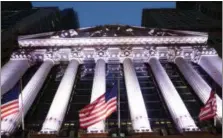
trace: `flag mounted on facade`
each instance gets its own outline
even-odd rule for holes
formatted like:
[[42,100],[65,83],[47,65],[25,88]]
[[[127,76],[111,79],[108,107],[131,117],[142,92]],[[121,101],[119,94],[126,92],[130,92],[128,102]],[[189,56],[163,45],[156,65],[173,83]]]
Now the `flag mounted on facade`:
[[105,93],[99,97],[94,101],[88,105],[83,108],[83,109],[79,111],[79,117],[80,127],[83,128],[88,128],[88,127],[93,125],[105,119],[115,111],[117,110],[117,90],[118,92],[117,84],[115,84],[111,90],[111,91]]
[[20,83],[18,82],[14,87],[2,96],[1,103],[1,119],[2,119],[12,114],[14,114],[18,112],[19,112],[19,98],[18,100],[20,89]]
[[202,107],[199,115],[199,120],[201,121],[210,119],[215,117],[216,115],[217,109],[216,98],[215,93],[216,92],[212,91],[208,100],[204,106],[203,109]]

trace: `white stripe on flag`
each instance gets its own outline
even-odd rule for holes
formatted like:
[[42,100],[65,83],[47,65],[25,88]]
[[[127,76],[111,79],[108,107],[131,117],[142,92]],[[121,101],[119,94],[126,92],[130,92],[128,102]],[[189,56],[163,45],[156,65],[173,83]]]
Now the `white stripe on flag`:
[[93,110],[91,109],[94,108],[101,106],[105,101],[105,98],[103,97],[97,100],[99,101],[95,102],[98,103],[96,105],[92,103],[93,105],[90,106],[81,110],[80,112],[85,112],[89,110]]
[[96,119],[86,123],[81,123],[81,127],[86,127],[91,126],[91,125],[96,123],[106,118],[107,116],[108,115],[114,111],[116,110],[116,106],[114,107],[109,109],[106,113],[106,114],[103,115]]
[[[90,112],[90,114],[94,114],[95,113],[101,111],[105,108],[106,108],[106,107],[108,104],[109,103],[115,100],[117,100],[113,98],[107,103],[104,102],[103,105],[102,105],[98,108],[96,108]],[[87,115],[88,117],[89,112],[82,112],[82,114],[81,112],[79,116],[82,117]]]
[[104,109],[99,112],[96,113],[96,114],[88,116],[89,117],[80,117],[80,121],[82,121],[80,122],[90,120],[98,116],[100,116],[106,113],[108,109],[109,111],[109,108],[113,108],[111,107],[116,106],[116,102],[114,102],[116,101],[112,102],[105,107]]
[[12,109],[6,112],[2,113],[1,114],[1,118],[5,117],[6,116],[19,111],[19,109],[17,108],[13,108],[15,109]]
[[1,113],[5,112],[7,110],[14,108],[19,108],[19,107],[18,103],[15,103],[15,104],[8,106],[2,109],[1,108]]

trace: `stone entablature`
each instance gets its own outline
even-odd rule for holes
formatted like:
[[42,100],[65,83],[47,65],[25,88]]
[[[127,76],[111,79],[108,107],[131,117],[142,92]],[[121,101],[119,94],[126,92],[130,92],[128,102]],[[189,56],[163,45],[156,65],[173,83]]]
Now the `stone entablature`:
[[61,61],[69,61],[72,59],[76,59],[82,63],[83,61],[87,60],[91,60],[104,59],[106,62],[111,60],[123,62],[124,58],[130,58],[134,60],[139,60],[143,62],[147,62],[150,57],[157,57],[161,59],[166,59],[172,63],[176,57],[181,56],[185,58],[194,62],[198,62],[202,55],[217,55],[215,49],[208,47],[207,43],[208,35],[205,33],[186,31],[182,31],[163,29],[155,29],[139,27],[123,26],[118,26],[112,25],[110,26],[103,26],[95,27],[84,29],[72,30],[74,29],[68,30],[23,36],[19,36],[18,43],[20,48],[12,54],[11,59],[17,59],[26,58],[33,62],[38,61],[43,61],[50,58],[56,62],[54,63],[59,63]]

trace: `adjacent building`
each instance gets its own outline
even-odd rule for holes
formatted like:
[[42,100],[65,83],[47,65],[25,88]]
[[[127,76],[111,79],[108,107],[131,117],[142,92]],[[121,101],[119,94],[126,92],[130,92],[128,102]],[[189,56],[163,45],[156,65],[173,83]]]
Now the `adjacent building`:
[[[3,65],[9,60],[9,56],[14,49],[18,48],[17,39],[18,35],[23,35],[39,33],[54,31],[71,28],[77,29],[79,27],[78,18],[76,14],[69,9],[68,8],[68,12],[63,12],[61,13],[59,9],[56,7],[32,7],[32,6],[31,2],[2,2],[2,7],[1,17],[2,21],[1,26],[2,31],[1,33],[2,39],[1,37],[2,52],[1,57],[2,61],[1,64]],[[68,21],[70,20],[71,22]]]
[[78,16],[76,11],[75,11],[71,8],[67,8],[63,10],[60,12],[61,18],[60,27],[61,31],[62,29],[65,30],[72,29],[76,29],[80,27],[79,22]]
[[9,61],[9,56],[13,50],[17,48],[17,43],[16,43],[18,35],[32,34],[51,31],[55,31],[59,29],[59,24],[60,20],[59,9],[55,7],[47,8],[36,8],[32,7],[31,2],[2,2],[2,7],[5,7],[2,9],[1,16],[2,21],[1,26],[2,31],[1,33],[2,39],[1,37],[2,52],[1,56],[2,60],[2,66],[8,59]]
[[[114,25],[106,25],[87,28],[73,29],[37,34],[25,35],[18,38],[19,49],[14,51],[6,65],[2,67],[1,74],[1,95],[6,93],[20,80],[22,80],[23,87],[22,91],[24,104],[25,124],[25,128],[34,136],[53,135],[57,135],[65,137],[79,137],[104,136],[115,135],[118,126],[117,121],[118,115],[116,111],[108,118],[86,129],[79,129],[78,111],[105,92],[110,90],[115,82],[119,80],[120,88],[120,113],[121,133],[126,136],[134,137],[143,135],[149,137],[155,136],[158,137],[182,135],[186,137],[221,137],[222,101],[222,61],[215,49],[208,47],[207,43],[208,37],[207,33],[200,32],[130,26]],[[200,109],[207,100],[213,88],[217,94],[217,127],[213,126],[213,120],[202,122],[199,121],[198,116]],[[21,111],[20,113],[11,115],[1,121],[1,135],[12,135],[21,130],[20,126],[21,122]]]
[[176,2],[176,8],[174,9],[143,9],[142,16],[142,21],[141,25],[147,27],[164,28],[182,30],[191,30],[195,31],[208,32],[209,36],[209,42],[208,40],[209,45],[215,48],[220,56],[222,55],[222,6],[222,2]]
[[190,1],[186,2],[183,2],[180,1],[176,2],[176,7],[177,9],[186,10],[193,10],[191,9],[199,11],[208,16],[214,19],[221,20],[222,18],[222,2],[220,1],[214,1],[210,2],[206,1],[188,2]]

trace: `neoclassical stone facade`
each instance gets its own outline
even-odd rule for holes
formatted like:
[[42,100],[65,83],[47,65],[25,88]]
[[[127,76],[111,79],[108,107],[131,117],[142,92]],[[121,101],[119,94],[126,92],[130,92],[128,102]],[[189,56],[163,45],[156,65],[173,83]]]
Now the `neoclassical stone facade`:
[[[66,62],[67,66],[44,121],[41,128],[40,133],[59,133],[68,108],[72,90],[77,77],[78,67],[89,61],[95,62],[93,85],[90,103],[106,91],[106,73],[107,71],[106,64],[112,63],[121,64],[123,67],[125,87],[132,127],[135,133],[152,132],[153,130],[150,118],[148,114],[149,107],[146,106],[140,85],[134,65],[136,63],[144,63],[149,65],[155,80],[160,90],[160,94],[164,97],[164,102],[176,127],[179,132],[190,131],[201,131],[195,122],[169,76],[160,61],[161,60],[175,64],[178,68],[186,80],[203,104],[207,101],[212,88],[191,65],[192,62],[197,64],[204,69],[217,84],[222,88],[222,61],[218,56],[215,49],[208,47],[207,43],[208,37],[206,33],[187,31],[170,30],[166,29],[145,28],[132,26],[109,25],[95,27],[83,28],[76,30],[64,30],[57,32],[52,32],[22,36],[18,38],[19,48],[12,54],[9,62],[2,67],[1,74],[1,95],[5,94],[9,90],[13,87],[26,72],[29,68],[37,63],[41,62],[42,64],[23,89],[24,114],[26,115],[44,83],[46,78],[53,66]],[[21,123],[21,112],[10,116],[2,120],[1,125],[1,133],[12,134]],[[107,132],[104,120],[87,129],[88,133],[96,132],[101,133]],[[217,111],[218,122],[221,123],[222,113],[222,101],[221,97],[217,96],[217,100],[218,112]]]

